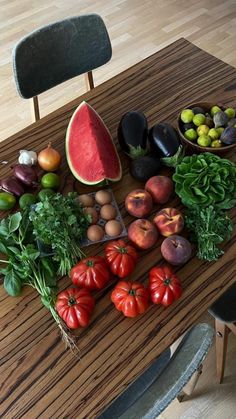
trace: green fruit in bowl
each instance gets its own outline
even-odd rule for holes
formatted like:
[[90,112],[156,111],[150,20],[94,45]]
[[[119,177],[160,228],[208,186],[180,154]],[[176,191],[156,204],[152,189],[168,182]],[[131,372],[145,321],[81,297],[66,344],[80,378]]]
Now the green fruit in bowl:
[[235,110],[232,108],[230,107],[228,108],[224,111],[227,115],[229,118],[230,119],[235,117]]
[[213,140],[217,140],[220,136],[220,132],[219,134],[218,129],[214,128],[211,128],[208,133],[208,136]]
[[218,140],[214,140],[213,142],[212,140],[211,147],[216,148],[222,147],[222,143]]
[[192,128],[188,130],[184,133],[184,137],[189,140],[191,141],[195,141],[196,140],[198,136],[196,131]]
[[203,147],[207,147],[211,145],[211,138],[207,135],[202,135],[198,137],[197,141],[198,145],[202,146]]
[[206,125],[201,125],[197,128],[197,132],[198,136],[204,135],[208,135],[209,129],[210,128]]
[[217,133],[218,131],[219,137],[220,137],[225,128],[223,127],[220,127],[216,128]]
[[193,118],[193,122],[196,126],[200,127],[198,126],[203,125],[205,124],[206,116],[203,114],[197,114],[196,115],[195,114]]
[[221,111],[221,108],[218,106],[216,105],[212,107],[210,111],[211,116],[213,117],[217,112]]
[[190,109],[185,109],[181,112],[181,116],[180,117],[182,122],[184,123],[188,123],[192,122],[194,115],[193,111]]

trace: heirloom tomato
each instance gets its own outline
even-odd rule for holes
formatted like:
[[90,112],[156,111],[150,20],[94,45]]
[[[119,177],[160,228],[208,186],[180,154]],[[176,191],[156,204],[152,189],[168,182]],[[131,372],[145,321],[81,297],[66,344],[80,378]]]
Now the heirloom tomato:
[[94,256],[96,257],[91,257],[83,259],[72,268],[70,272],[70,276],[72,280],[73,284],[90,289],[99,289],[103,288],[110,278],[110,274],[107,263],[103,257],[99,256]]
[[154,304],[161,304],[164,306],[168,306],[180,297],[182,293],[182,289],[180,281],[176,275],[172,270],[172,269],[167,266],[160,267],[155,267],[150,270],[149,275],[149,290],[151,299]]
[[148,307],[149,295],[148,291],[141,283],[120,281],[117,284],[111,294],[111,299],[115,306],[117,310],[122,311],[126,317],[135,317],[139,314],[145,312]]
[[119,278],[123,278],[127,276],[132,273],[135,267],[138,257],[136,250],[130,245],[126,244],[123,240],[119,239],[120,240],[110,242],[106,247],[105,250],[106,259],[113,274],[118,276]]

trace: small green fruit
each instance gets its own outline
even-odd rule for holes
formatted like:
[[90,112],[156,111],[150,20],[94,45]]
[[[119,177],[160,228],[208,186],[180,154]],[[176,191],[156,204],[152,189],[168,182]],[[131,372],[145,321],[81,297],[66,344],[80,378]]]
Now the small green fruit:
[[38,194],[38,199],[42,202],[44,201],[46,197],[51,197],[49,196],[55,195],[55,191],[51,189],[42,189]]
[[200,125],[204,125],[205,123],[206,118],[204,114],[196,114],[193,118],[193,123],[197,126],[199,127]]
[[184,123],[188,123],[192,122],[194,115],[193,111],[190,109],[184,109],[181,113],[181,121]]
[[60,179],[58,175],[54,173],[46,173],[41,179],[41,184],[42,188],[47,189],[58,189],[60,185]]
[[211,116],[213,117],[217,112],[221,111],[221,108],[218,106],[216,105],[212,107],[210,111]]
[[235,117],[235,110],[232,108],[230,107],[226,109],[225,112],[229,118],[230,119]]
[[219,134],[218,129],[214,128],[211,128],[208,133],[208,136],[213,140],[217,140],[220,136],[220,132]]
[[204,135],[208,135],[209,129],[210,128],[206,125],[201,125],[197,128],[197,132],[198,136]]
[[0,192],[0,210],[3,211],[9,210],[13,208],[14,207],[16,203],[16,199],[15,196],[7,192]]
[[32,205],[36,203],[36,196],[30,193],[26,193],[22,195],[19,200],[19,205],[21,209],[25,209],[27,207]]
[[197,142],[200,146],[205,147],[207,147],[211,145],[211,138],[207,135],[202,135],[198,138]]
[[188,130],[184,133],[185,138],[191,141],[195,141],[196,140],[198,136],[196,131],[192,128]]
[[216,148],[222,147],[222,143],[218,140],[214,140],[213,142],[212,140],[211,147]]
[[221,127],[217,127],[219,128],[216,128],[217,133],[218,131],[218,133],[220,137],[225,128]]

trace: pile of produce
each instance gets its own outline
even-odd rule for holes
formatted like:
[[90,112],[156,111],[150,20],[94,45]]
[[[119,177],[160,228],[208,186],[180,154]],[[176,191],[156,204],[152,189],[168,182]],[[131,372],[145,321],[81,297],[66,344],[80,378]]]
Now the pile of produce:
[[197,243],[198,251],[198,258],[210,261],[217,260],[220,255],[223,254],[223,250],[218,247],[220,243],[229,238],[232,232],[232,224],[225,210],[233,207],[236,203],[236,167],[234,163],[210,153],[202,153],[202,154],[184,157],[182,161],[177,167],[173,179],[176,185],[175,190],[184,205],[189,209],[186,218],[186,225],[193,234],[193,240]]
[[197,144],[202,147],[210,147],[217,148],[233,144],[236,142],[236,125],[235,110],[230,107],[224,110],[217,105],[214,105],[207,113],[203,108],[197,107],[182,110],[180,117],[180,128],[185,138]]

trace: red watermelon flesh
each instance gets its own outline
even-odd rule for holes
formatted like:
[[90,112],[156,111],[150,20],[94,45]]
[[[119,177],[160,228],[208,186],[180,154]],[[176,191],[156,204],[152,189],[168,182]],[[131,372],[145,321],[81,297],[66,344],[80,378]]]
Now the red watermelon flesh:
[[122,175],[121,166],[117,151],[109,131],[100,117],[92,107],[83,101],[75,111],[71,119],[67,130],[66,141],[66,152],[68,164],[75,177],[83,183],[88,184],[96,184],[106,180],[119,181]]

